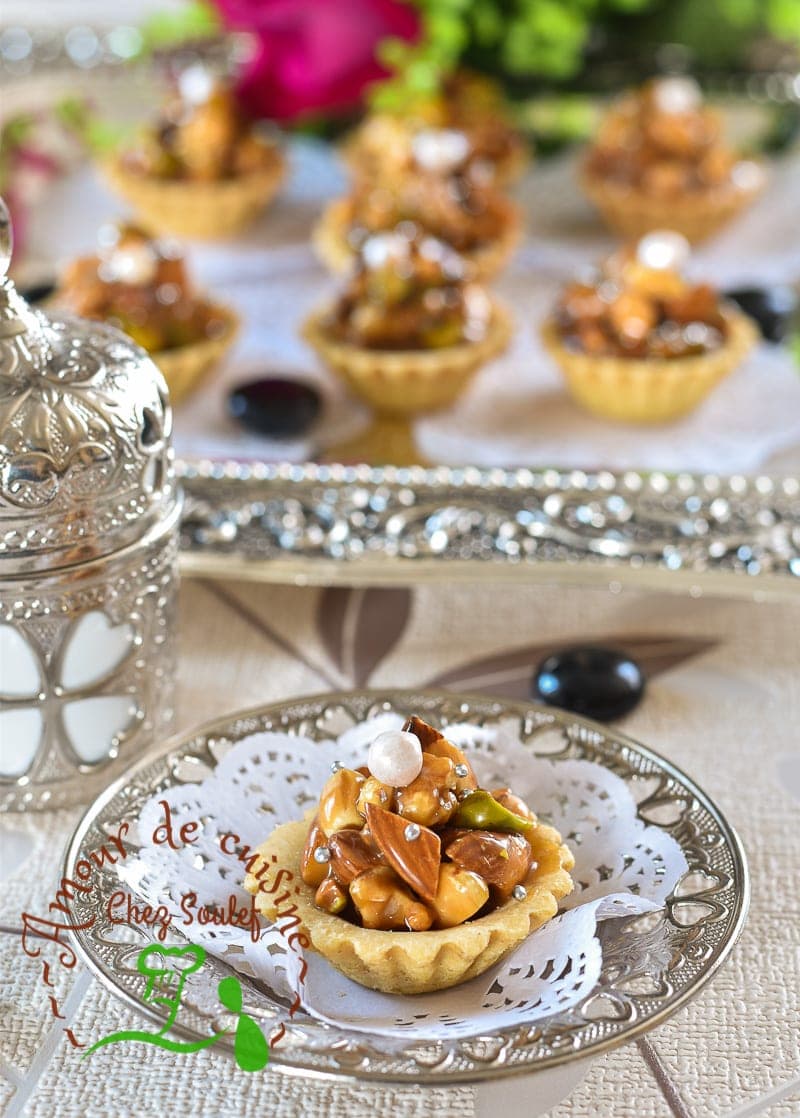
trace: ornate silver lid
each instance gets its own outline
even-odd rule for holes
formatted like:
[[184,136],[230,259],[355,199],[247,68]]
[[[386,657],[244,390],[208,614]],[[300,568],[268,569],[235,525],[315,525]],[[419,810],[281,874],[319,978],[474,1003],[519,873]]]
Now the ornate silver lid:
[[0,199],[0,578],[36,571],[50,571],[113,553],[143,538],[174,511],[179,495],[174,478],[170,440],[172,419],[166,384],[151,358],[122,333],[106,325],[75,318],[51,318],[29,306],[6,275],[11,256],[11,227],[7,209]]

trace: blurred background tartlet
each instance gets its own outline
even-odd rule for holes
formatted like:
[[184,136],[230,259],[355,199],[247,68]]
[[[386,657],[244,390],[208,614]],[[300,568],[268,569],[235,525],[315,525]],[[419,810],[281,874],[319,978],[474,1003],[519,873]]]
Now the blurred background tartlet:
[[408,222],[404,222],[391,232],[369,235],[360,247],[356,265],[336,303],[312,314],[305,323],[304,335],[325,363],[348,381],[351,387],[379,411],[406,414],[442,407],[456,399],[477,369],[506,346],[511,330],[510,316],[484,288],[470,278],[470,266],[451,247]]
[[344,156],[354,174],[374,178],[385,171],[387,160],[404,157],[420,133],[435,137],[437,133],[460,133],[468,147],[470,163],[483,178],[491,177],[497,187],[509,187],[519,179],[530,162],[530,147],[514,122],[500,86],[488,77],[464,70],[459,70],[445,78],[436,92],[404,100],[395,111],[375,111],[351,134],[344,146]]
[[64,270],[55,298],[61,308],[82,317],[107,322],[123,331],[150,353],[166,378],[173,404],[181,401],[222,358],[234,341],[239,322],[234,312],[193,291],[180,247],[172,240],[151,240],[145,231],[129,223],[101,228],[97,253],[76,259]]
[[522,224],[519,209],[498,187],[491,165],[475,153],[469,134],[455,129],[429,128],[409,129],[404,121],[390,115],[370,118],[362,128],[369,137],[373,158],[356,163],[350,193],[328,204],[313,234],[319,256],[332,271],[345,271],[364,240],[373,233],[391,230],[401,222],[409,220],[450,245],[471,262],[476,278],[491,280],[507,264],[521,236]]
[[204,239],[222,238],[241,231],[263,211],[277,193],[285,172],[285,160],[272,131],[247,119],[231,90],[199,64],[184,71],[174,96],[166,103],[160,116],[141,130],[137,137],[105,162],[104,169],[110,185],[132,206],[141,224],[153,233]]
[[542,328],[543,341],[563,374],[573,398],[586,409],[606,418],[634,423],[659,423],[680,417],[695,408],[719,381],[738,366],[758,337],[756,327],[746,315],[721,299],[710,284],[689,282],[681,273],[689,253],[689,244],[680,234],[658,230],[611,256],[598,270],[564,287],[553,313]]
[[701,89],[690,77],[676,76],[656,79],[619,97],[608,111],[583,164],[581,177],[585,192],[611,228],[624,237],[636,238],[656,229],[671,228],[695,243],[714,234],[750,203],[762,190],[767,177],[761,164],[739,157],[724,139],[720,114],[703,103]]

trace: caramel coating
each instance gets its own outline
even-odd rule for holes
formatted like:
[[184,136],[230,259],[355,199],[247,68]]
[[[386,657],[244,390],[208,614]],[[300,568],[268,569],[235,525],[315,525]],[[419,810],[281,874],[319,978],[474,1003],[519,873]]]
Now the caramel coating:
[[476,873],[488,884],[496,889],[499,896],[504,899],[510,896],[514,886],[524,881],[531,866],[532,854],[530,843],[522,836],[484,831],[466,831],[445,847],[446,856],[458,867]]
[[318,887],[315,896],[315,903],[321,909],[333,915],[337,915],[344,911],[347,905],[347,893],[330,873]]
[[440,757],[427,752],[423,754],[423,766],[419,775],[412,783],[396,791],[396,810],[399,815],[422,826],[433,827],[446,823],[457,806],[456,786],[458,782],[453,761],[448,757]]
[[367,830],[346,829],[333,834],[328,843],[331,854],[330,868],[339,883],[347,888],[357,876],[384,861],[383,856]]
[[378,866],[361,874],[351,883],[350,894],[365,928],[384,930],[408,929],[414,931],[423,931],[429,929],[433,922],[432,913],[426,905],[416,899],[410,889],[405,886],[395,872],[389,866]]
[[318,814],[319,826],[328,837],[341,830],[350,827],[359,829],[365,824],[357,805],[360,791],[365,782],[365,777],[356,771],[343,768],[334,773],[327,781],[320,796]]
[[383,783],[373,776],[369,775],[360,790],[357,802],[357,809],[362,816],[366,816],[366,807],[369,803],[391,812],[394,805],[395,793],[392,787]]
[[301,877],[305,884],[315,888],[321,884],[327,874],[328,866],[324,863],[317,862],[314,857],[315,850],[326,845],[326,837],[319,825],[318,816],[315,816],[309,829],[308,835],[301,859]]
[[432,903],[436,926],[441,928],[454,927],[473,917],[483,906],[489,898],[489,888],[483,878],[473,871],[461,868],[453,862],[441,864],[439,875],[439,884],[435,898]]

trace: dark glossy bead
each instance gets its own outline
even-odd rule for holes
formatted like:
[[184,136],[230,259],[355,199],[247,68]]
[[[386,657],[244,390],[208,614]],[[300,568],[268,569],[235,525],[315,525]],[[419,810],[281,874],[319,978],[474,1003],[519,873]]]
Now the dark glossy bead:
[[30,304],[37,304],[51,297],[56,290],[56,284],[53,280],[52,282],[42,282],[18,289],[23,298]]
[[308,384],[297,380],[277,377],[266,377],[241,384],[231,391],[228,401],[229,410],[232,417],[252,431],[275,438],[288,438],[300,436],[307,432],[321,411],[321,397],[319,392]]
[[645,687],[644,674],[636,662],[622,652],[599,647],[577,647],[550,655],[536,669],[533,682],[534,694],[549,704],[603,721],[619,718],[633,709],[642,698]]
[[790,285],[777,285],[761,288],[744,288],[732,290],[725,293],[726,297],[735,303],[756,322],[765,340],[779,344],[788,334],[793,316],[798,312],[798,296]]

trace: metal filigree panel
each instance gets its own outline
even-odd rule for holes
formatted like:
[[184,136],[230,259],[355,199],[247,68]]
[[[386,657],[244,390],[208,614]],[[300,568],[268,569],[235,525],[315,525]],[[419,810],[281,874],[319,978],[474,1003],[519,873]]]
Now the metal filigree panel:
[[187,497],[182,536],[183,568],[186,573],[272,580],[371,582],[485,576],[571,581],[598,580],[659,585],[698,593],[787,594],[800,591],[800,478],[784,478],[570,470],[497,469],[243,464],[205,461],[178,466]]

